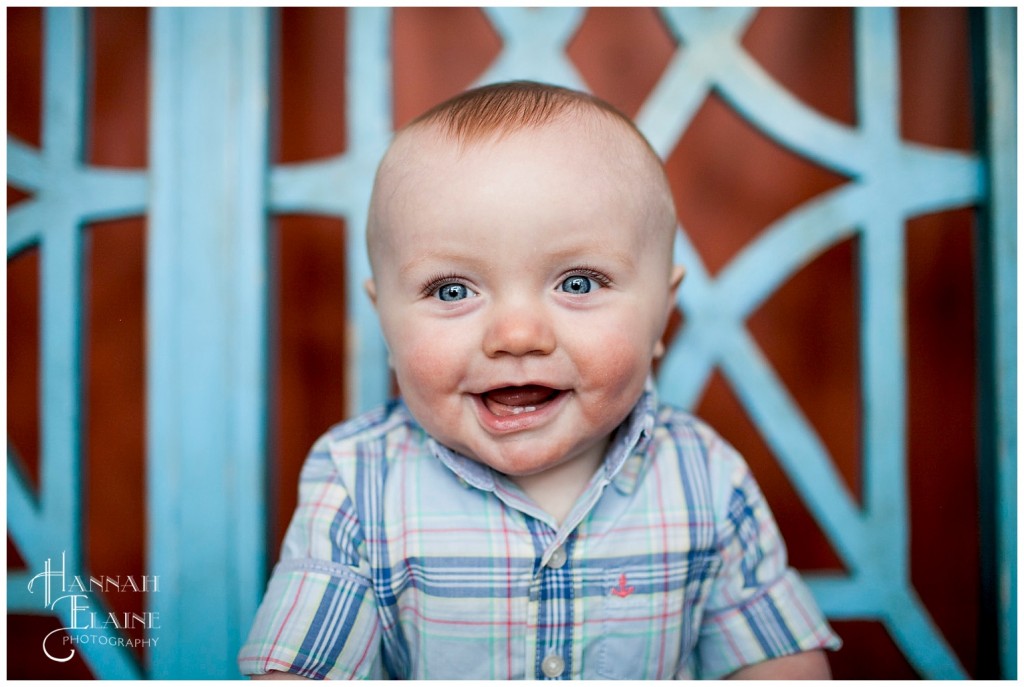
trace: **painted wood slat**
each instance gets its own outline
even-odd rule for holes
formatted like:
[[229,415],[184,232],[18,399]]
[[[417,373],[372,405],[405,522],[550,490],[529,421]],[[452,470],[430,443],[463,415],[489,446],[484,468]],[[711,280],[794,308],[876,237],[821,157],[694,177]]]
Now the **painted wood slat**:
[[148,567],[174,594],[149,594],[150,610],[161,614],[160,642],[151,649],[152,678],[236,677],[235,657],[264,588],[266,511],[263,486],[266,455],[267,238],[265,184],[267,161],[268,34],[267,9],[154,9],[151,147],[152,198],[148,260]]

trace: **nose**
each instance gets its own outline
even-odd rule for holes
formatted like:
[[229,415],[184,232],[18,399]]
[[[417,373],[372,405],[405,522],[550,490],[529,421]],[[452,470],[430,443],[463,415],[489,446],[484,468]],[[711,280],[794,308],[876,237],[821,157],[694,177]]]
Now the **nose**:
[[556,347],[556,338],[547,313],[540,304],[528,303],[495,305],[484,336],[483,345],[484,352],[490,357],[497,357],[503,355],[521,356],[550,354]]

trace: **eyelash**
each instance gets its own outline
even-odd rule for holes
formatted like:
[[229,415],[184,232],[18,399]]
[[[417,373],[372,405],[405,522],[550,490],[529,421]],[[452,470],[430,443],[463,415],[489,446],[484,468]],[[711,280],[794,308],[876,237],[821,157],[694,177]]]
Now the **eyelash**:
[[611,279],[601,272],[592,268],[585,266],[578,266],[566,271],[559,280],[559,285],[567,279],[576,276],[582,276],[592,279],[603,287],[608,287],[612,283]]
[[[442,286],[453,283],[468,286],[465,279],[454,273],[442,273],[431,277],[427,280],[421,290],[423,296],[431,296]],[[577,266],[568,270],[559,278],[558,283],[560,284],[570,277],[581,276],[592,279],[603,287],[609,287],[612,282],[604,273],[586,266]]]
[[431,296],[442,286],[448,284],[461,284],[468,287],[468,285],[463,278],[453,273],[443,273],[432,277],[426,281],[422,289],[422,296]]

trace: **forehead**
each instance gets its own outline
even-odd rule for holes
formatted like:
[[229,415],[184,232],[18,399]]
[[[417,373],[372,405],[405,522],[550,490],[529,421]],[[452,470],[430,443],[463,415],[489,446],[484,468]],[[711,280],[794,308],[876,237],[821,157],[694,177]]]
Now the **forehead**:
[[590,121],[550,124],[468,141],[457,141],[431,126],[405,131],[391,148],[378,176],[375,200],[382,218],[396,219],[395,214],[412,207],[418,213],[450,210],[453,203],[464,214],[474,209],[497,208],[517,201],[537,204],[547,212],[580,211],[584,200],[595,210],[634,213],[643,210],[653,187],[658,185],[660,168],[640,139],[623,125],[595,117]]
[[671,261],[671,243],[676,223],[672,198],[661,164],[640,135],[625,123],[603,116],[587,121],[564,121],[460,141],[432,125],[411,127],[398,135],[382,162],[374,186],[367,229],[367,245],[373,274],[379,278],[426,247],[463,240],[498,251],[499,238],[512,240],[526,228],[543,228],[535,250],[546,251],[571,228],[595,242],[603,229],[607,238],[627,250],[647,252],[652,247],[667,263]]

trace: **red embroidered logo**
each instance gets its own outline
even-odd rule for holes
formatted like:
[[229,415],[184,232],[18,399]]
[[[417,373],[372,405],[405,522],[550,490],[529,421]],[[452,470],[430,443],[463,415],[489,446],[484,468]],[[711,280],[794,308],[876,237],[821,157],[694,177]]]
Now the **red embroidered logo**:
[[627,578],[625,574],[621,574],[619,580],[618,586],[611,589],[611,593],[624,599],[635,591],[635,586],[627,586]]

